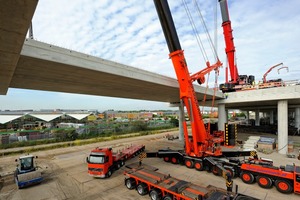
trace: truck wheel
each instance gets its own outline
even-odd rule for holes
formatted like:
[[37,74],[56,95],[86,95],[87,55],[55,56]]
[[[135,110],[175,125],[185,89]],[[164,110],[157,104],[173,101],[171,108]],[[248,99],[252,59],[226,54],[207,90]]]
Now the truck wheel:
[[170,162],[170,157],[165,157],[162,159],[166,162]]
[[106,178],[109,178],[112,174],[112,172],[110,168],[106,174]]
[[269,177],[263,176],[257,176],[256,179],[257,182],[260,187],[265,188],[271,188],[272,186],[272,181]]
[[186,159],[185,162],[186,167],[191,168],[195,167],[194,166],[194,161],[190,159]]
[[172,196],[168,194],[162,198],[164,199],[162,200],[173,200]]
[[275,183],[276,188],[279,192],[284,193],[291,193],[293,190],[292,184],[288,181],[284,180],[276,180]]
[[172,157],[171,160],[172,163],[174,164],[178,164],[178,159],[176,157]]
[[125,179],[125,186],[130,190],[134,189],[136,185],[136,181],[132,178],[129,178]]
[[200,161],[196,161],[194,165],[195,169],[199,171],[203,171],[203,163]]
[[251,184],[253,183],[255,179],[254,178],[253,174],[252,174],[248,172],[242,172],[240,176],[240,177],[244,183]]
[[162,192],[158,189],[154,189],[150,191],[149,195],[151,199],[152,200],[161,200],[162,198]]
[[147,185],[144,183],[139,183],[136,188],[138,193],[139,194],[143,196],[144,195],[148,193]]

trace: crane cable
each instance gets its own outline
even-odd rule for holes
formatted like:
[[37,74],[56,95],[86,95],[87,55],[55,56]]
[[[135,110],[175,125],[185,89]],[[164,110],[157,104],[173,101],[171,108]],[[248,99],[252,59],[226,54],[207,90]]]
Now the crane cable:
[[[189,9],[185,0],[182,0],[185,9],[191,25],[199,47],[203,57],[205,61],[208,61],[208,58],[202,42],[199,36],[198,31],[196,27],[192,17]],[[201,20],[202,25],[204,28],[206,36],[209,42],[209,44],[216,61],[218,61],[219,60],[216,48],[216,46],[214,46],[207,27],[202,14],[201,13],[200,8],[196,0],[193,0],[194,4],[197,9],[198,15]],[[213,87],[214,93],[212,99],[211,112],[212,112],[214,105],[217,86],[218,80],[218,75],[219,75],[218,71],[215,71],[215,78],[214,89]],[[208,73],[207,78],[207,82],[205,91],[202,103],[202,109],[201,113],[203,114],[204,110],[204,107],[206,99],[208,87],[209,77],[210,73]],[[217,0],[216,2],[214,12],[215,13],[214,18],[215,16],[215,45],[217,45]]]
[[192,17],[189,9],[185,0],[182,0],[184,7],[188,17],[193,30],[195,36],[198,44],[198,48],[199,47],[202,54],[204,60],[207,61],[208,61],[208,57],[204,48],[204,46],[201,40],[198,35],[199,35],[199,34],[196,27]]
[[202,14],[200,10],[200,8],[196,0],[194,0],[194,4],[197,9],[199,17],[201,20],[201,22],[205,30],[206,35],[209,42],[210,48],[212,49],[213,53],[213,54],[215,57],[216,61],[219,60],[218,57],[217,52],[213,44],[212,40],[208,31],[208,29],[205,22]]

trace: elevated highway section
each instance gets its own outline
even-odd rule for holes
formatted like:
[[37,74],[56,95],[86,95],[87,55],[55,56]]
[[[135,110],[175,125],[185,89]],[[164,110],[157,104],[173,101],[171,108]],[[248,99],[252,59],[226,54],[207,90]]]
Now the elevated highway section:
[[[83,94],[125,98],[147,100],[166,102],[179,102],[179,93],[178,84],[176,79],[154,73],[136,68],[88,55],[29,39],[26,39],[22,48],[19,59],[16,65],[15,69],[8,87],[50,91]],[[205,92],[208,101],[212,99],[214,92],[211,88],[207,90],[203,87],[195,85],[195,89],[198,99],[203,99]],[[216,96],[217,100],[223,98],[223,94],[217,91]],[[0,92],[5,95],[5,89]]]
[[[169,77],[164,76],[99,58],[29,39],[25,39],[28,30],[38,2],[38,0],[28,0],[12,1],[0,0],[0,71],[0,95],[6,95],[9,88],[17,88],[71,93],[94,95],[125,98],[157,101],[164,102],[179,102],[179,92],[177,80]],[[206,91],[204,87],[195,86],[195,90],[198,99],[203,100],[205,92],[208,101],[212,99],[214,92],[210,88]],[[216,99],[224,98],[221,92],[216,92]]]

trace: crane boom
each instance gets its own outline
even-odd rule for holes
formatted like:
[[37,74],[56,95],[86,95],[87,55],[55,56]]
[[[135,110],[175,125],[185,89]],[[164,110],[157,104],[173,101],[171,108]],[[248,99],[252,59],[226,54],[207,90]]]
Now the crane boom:
[[266,71],[268,72],[265,72],[264,76],[263,74],[263,83],[266,83],[267,82],[266,78],[269,73],[275,68],[279,66],[283,65],[283,63],[278,63],[280,64],[277,64],[271,67]]
[[208,69],[196,74],[194,77],[190,75],[184,54],[180,44],[176,30],[167,0],[154,0],[154,2],[159,18],[165,37],[169,50],[170,54],[169,55],[172,61],[175,70],[179,85],[180,95],[180,100],[186,108],[188,114],[190,119],[192,132],[192,140],[189,139],[186,121],[183,122],[185,142],[186,153],[189,155],[202,157],[207,154],[217,155],[221,155],[220,149],[212,152],[211,150],[215,145],[212,138],[206,129],[204,125],[193,85],[193,80],[199,79],[203,81],[202,77],[207,73],[214,69],[218,69],[222,64],[219,60],[217,63],[211,66],[208,62],[206,67],[210,69]]
[[[235,61],[235,51],[234,40],[232,32],[233,32],[231,25],[231,20],[230,22],[228,7],[227,0],[219,0],[221,10],[222,22],[223,31],[225,42],[225,51],[227,56],[228,64],[229,67],[232,80],[230,81],[233,83],[237,83],[239,76],[237,67]],[[227,84],[228,82],[228,73],[226,69],[226,76],[225,80]]]
[[[227,0],[219,0],[220,7],[222,18],[222,24],[225,43],[225,51],[227,58],[228,63],[228,67],[225,68],[225,84],[220,84],[220,89],[224,92],[228,92],[240,90],[248,88],[252,86],[255,80],[255,77],[251,75],[250,76],[246,75],[239,75],[239,74],[236,62],[234,40],[232,32],[233,32],[231,25],[231,20],[230,22],[228,7]],[[231,80],[228,80],[228,68],[229,66],[229,70],[230,72]]]

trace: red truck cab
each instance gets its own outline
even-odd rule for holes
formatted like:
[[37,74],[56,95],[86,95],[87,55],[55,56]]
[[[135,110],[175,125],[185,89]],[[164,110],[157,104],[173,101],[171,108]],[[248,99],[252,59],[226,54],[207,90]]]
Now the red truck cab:
[[[114,164],[113,153],[112,149],[110,148],[94,148],[96,149],[92,150],[89,156],[90,157],[87,157],[88,168],[88,172],[91,176],[103,178],[108,177],[110,177],[112,173]],[[117,167],[119,166],[120,168],[123,164],[124,166],[124,161],[118,161],[119,165]]]
[[89,175],[96,177],[102,178],[106,178],[110,177],[113,172],[114,171],[118,169],[124,165],[126,160],[130,159],[142,152],[145,148],[145,145],[132,145],[128,147],[123,149],[116,153],[112,151],[112,148],[102,148],[98,147],[92,150],[90,154],[86,159],[86,160],[88,164],[88,171]]

